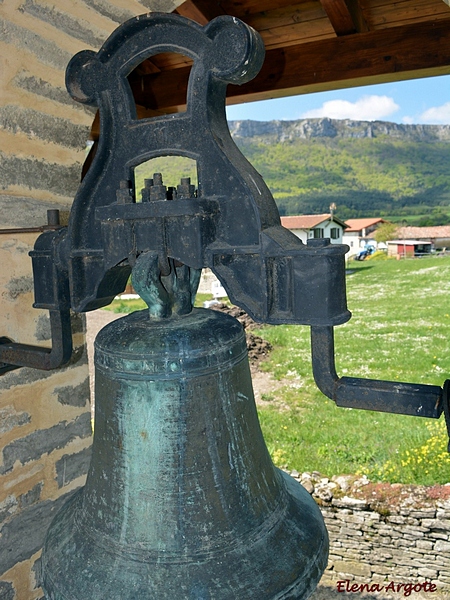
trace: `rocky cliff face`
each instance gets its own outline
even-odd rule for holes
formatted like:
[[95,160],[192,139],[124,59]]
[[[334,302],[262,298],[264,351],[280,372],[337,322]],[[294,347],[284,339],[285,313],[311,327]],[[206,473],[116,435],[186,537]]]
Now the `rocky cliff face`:
[[349,119],[337,120],[325,118],[288,121],[275,120],[266,122],[249,120],[239,121],[229,121],[230,132],[234,138],[252,138],[257,137],[272,143],[288,141],[298,138],[302,139],[321,138],[373,138],[385,136],[404,141],[425,142],[432,142],[441,141],[450,142],[450,125],[406,125],[380,121],[354,121]]

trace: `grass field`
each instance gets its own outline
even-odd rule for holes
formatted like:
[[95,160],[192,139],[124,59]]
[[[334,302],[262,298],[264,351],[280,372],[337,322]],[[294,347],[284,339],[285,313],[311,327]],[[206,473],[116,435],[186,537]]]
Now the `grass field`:
[[[279,390],[264,395],[265,405],[259,408],[260,421],[267,444],[275,463],[279,466],[300,471],[318,471],[329,477],[338,474],[365,474],[372,480],[409,483],[431,484],[450,482],[450,456],[446,451],[447,441],[444,419],[436,420],[359,410],[338,408],[319,392],[312,378],[309,335],[309,328],[302,326],[264,326],[257,332],[272,343],[274,350],[262,368],[284,383]],[[348,305],[354,316],[349,322],[335,329],[336,360],[338,375],[441,385],[450,374],[450,257],[432,257],[412,260],[349,261],[347,287]],[[110,308],[123,312],[144,308],[143,302],[115,302]],[[206,298],[200,297],[197,306]]]
[[[444,421],[366,411],[338,408],[317,390],[311,374],[309,328],[298,326],[263,327],[260,333],[273,344],[274,350],[264,368],[272,372],[276,378],[287,380],[288,384],[268,398],[270,404],[259,411],[265,439],[277,465],[301,471],[316,470],[328,476],[345,473],[364,473],[372,480],[429,484],[450,482],[450,458],[446,451],[446,431]],[[386,260],[382,261],[350,262],[347,283],[348,305],[354,316],[348,323],[335,329],[337,372],[341,375],[442,385],[450,371],[450,298],[450,257],[434,257],[407,261]]]

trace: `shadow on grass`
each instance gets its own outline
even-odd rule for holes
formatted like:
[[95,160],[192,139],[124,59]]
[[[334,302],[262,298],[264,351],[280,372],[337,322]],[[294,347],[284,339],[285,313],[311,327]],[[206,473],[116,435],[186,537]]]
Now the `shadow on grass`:
[[363,266],[347,267],[345,271],[346,275],[354,275],[368,270],[373,269],[374,265],[365,265]]

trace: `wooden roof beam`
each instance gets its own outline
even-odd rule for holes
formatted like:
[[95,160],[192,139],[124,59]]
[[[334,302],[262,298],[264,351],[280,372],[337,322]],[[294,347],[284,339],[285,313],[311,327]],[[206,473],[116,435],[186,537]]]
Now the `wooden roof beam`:
[[335,31],[338,36],[346,35],[356,33],[356,28],[349,10],[345,1],[346,0],[319,0],[328,17]]
[[369,27],[361,9],[360,5],[359,0],[345,0],[346,5],[350,14],[354,25],[357,32],[361,33],[369,31]]
[[[450,74],[450,20],[439,20],[375,31],[269,50],[261,71],[255,79],[241,86],[229,85],[227,91],[227,103],[232,104],[328,90],[438,75]],[[133,83],[136,102],[153,110],[164,110],[176,112],[184,109],[186,102],[187,80],[190,68],[184,67],[179,69],[143,76]]]
[[358,32],[367,32],[369,29],[359,4],[358,0],[319,0],[328,17],[337,36],[346,35]]
[[216,17],[225,14],[220,7],[218,2],[209,0],[187,0],[177,8],[174,12],[180,15],[191,19],[204,26],[211,20]]

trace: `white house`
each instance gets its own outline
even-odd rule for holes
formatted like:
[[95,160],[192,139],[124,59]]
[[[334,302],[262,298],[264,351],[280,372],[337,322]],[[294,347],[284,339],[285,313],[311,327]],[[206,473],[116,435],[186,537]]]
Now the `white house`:
[[343,239],[343,243],[348,244],[350,249],[348,256],[351,256],[355,254],[364,247],[372,242],[376,245],[375,239],[373,235],[375,230],[382,224],[387,222],[381,218],[359,218],[357,219],[348,219],[346,222],[347,227],[344,233]]
[[330,238],[331,243],[339,244],[343,244],[343,233],[347,226],[342,220],[331,214],[322,214],[318,215],[281,216],[281,224],[292,232],[305,243],[308,239],[317,238]]

